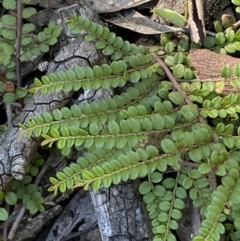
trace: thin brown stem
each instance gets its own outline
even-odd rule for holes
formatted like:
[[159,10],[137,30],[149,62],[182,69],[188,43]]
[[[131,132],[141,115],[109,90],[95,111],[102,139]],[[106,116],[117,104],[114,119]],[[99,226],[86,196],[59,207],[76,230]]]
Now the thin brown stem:
[[17,83],[17,87],[20,87],[21,85],[22,80],[21,79],[20,63],[20,59],[21,43],[21,38],[22,20],[22,8],[23,6],[21,0],[18,0],[17,3],[17,31],[16,48],[16,69]]
[[189,98],[186,93],[182,90],[179,84],[176,79],[171,72],[162,59],[157,56],[157,54],[153,53],[152,54],[157,61],[163,68],[167,76],[172,83],[175,89],[184,96],[185,99],[187,104],[192,105],[193,105],[193,103]]
[[[186,93],[182,90],[179,84],[176,79],[171,72],[162,59],[161,59],[154,53],[152,53],[152,54],[160,65],[162,66],[167,76],[171,82],[172,82],[175,89],[184,96],[185,99],[187,104],[192,105],[193,105],[193,103],[189,98]],[[214,169],[213,171],[212,169],[208,175],[208,178],[210,182],[210,185],[211,189],[215,190],[217,186],[215,173]],[[203,119],[200,115],[198,119],[200,123],[205,123],[204,119]],[[212,138],[215,143],[217,142],[217,141],[213,136]]]
[[199,166],[199,164],[187,161],[182,161],[179,163],[183,166],[187,167],[198,168]]

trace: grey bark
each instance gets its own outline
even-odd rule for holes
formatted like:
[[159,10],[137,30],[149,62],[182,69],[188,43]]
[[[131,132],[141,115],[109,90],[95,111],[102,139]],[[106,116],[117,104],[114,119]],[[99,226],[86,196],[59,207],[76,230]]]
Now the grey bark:
[[27,221],[27,226],[26,223],[21,223],[14,237],[13,241],[20,241],[30,239],[35,240],[35,237],[36,235],[46,223],[47,222],[49,222],[49,220],[57,216],[61,213],[62,209],[63,208],[59,205],[58,205],[54,207],[50,209],[49,209],[43,213],[32,219],[28,220]]
[[144,215],[144,206],[142,201],[140,200],[138,192],[138,186],[139,182],[135,181],[137,182],[123,183],[117,186],[113,186],[108,189],[102,189],[96,192],[92,191],[90,192],[94,206],[97,212],[98,220],[99,227],[103,241],[130,241],[134,240],[139,241],[146,241],[151,240],[151,234],[149,231],[149,220],[147,219],[147,215]]
[[[97,216],[93,206],[89,192],[83,191],[81,188],[74,196],[64,210],[52,227],[47,237],[46,241],[56,241],[71,240],[75,235],[79,236],[89,230],[94,229],[97,225]],[[76,233],[73,233],[73,229],[77,230]]]
[[[45,112],[50,112],[54,109],[63,107],[68,101],[72,93],[66,93],[61,91],[59,92],[55,92],[44,95],[37,93],[29,102],[18,117],[13,122],[13,127],[11,127],[0,137],[0,189],[4,190],[7,185],[11,180],[13,178],[20,180],[24,177],[26,167],[35,152],[39,146],[41,138],[28,138],[24,135],[20,135],[21,131],[17,123],[24,123],[27,117],[30,118]],[[87,16],[94,21],[96,21],[97,17],[89,8],[77,5],[73,5],[67,8],[59,9],[54,17],[56,19],[57,23],[63,25],[63,32],[60,43],[60,49],[55,58],[49,65],[49,69],[48,73],[73,68],[79,65],[84,66],[90,65],[92,66],[101,60],[98,53],[93,44],[85,41],[82,35],[75,36],[71,34],[70,30],[68,30],[64,22],[64,19],[71,16],[75,10],[79,11],[82,14]]]

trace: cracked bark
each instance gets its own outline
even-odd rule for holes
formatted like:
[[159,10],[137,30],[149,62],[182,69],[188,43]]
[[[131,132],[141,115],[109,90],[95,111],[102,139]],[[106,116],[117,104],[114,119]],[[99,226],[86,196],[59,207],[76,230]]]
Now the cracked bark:
[[145,217],[149,216],[144,214],[144,205],[139,197],[138,190],[139,181],[134,181],[136,182],[123,183],[119,185],[110,187],[109,189],[102,189],[96,192],[92,191],[90,192],[92,199],[94,205],[98,215],[98,222],[102,238],[103,241],[128,241],[132,240],[145,241],[152,240],[151,233],[149,232],[150,228],[149,219]]
[[[21,130],[18,125],[18,123],[23,123],[27,119],[46,112],[50,112],[54,109],[63,107],[68,101],[72,93],[68,93],[61,91],[59,92],[55,92],[44,95],[37,93],[29,102],[25,107],[22,112],[13,122],[13,127],[11,127],[0,137],[0,189],[4,190],[13,177],[14,178],[20,180],[24,177],[26,167],[35,152],[39,146],[41,138],[33,138],[28,139],[25,135],[20,135]],[[92,66],[102,60],[92,43],[85,42],[82,35],[74,36],[66,27],[64,21],[65,17],[70,17],[74,11],[79,11],[81,14],[86,15],[93,20],[96,21],[96,17],[90,9],[76,5],[73,5],[67,8],[59,9],[54,17],[57,23],[63,25],[63,33],[61,36],[60,49],[55,58],[49,65],[48,73],[73,68],[78,65],[85,66],[90,65]]]

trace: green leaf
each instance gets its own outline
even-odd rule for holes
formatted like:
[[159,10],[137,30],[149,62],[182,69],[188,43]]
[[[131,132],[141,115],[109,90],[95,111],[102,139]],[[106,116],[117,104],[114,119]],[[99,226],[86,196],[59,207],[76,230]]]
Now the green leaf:
[[[167,234],[167,241],[177,241],[176,237],[171,232],[168,232],[168,234]],[[171,225],[171,221],[174,221],[174,220],[172,220],[170,221],[170,225]],[[175,228],[175,229],[178,229],[178,228]],[[176,225],[178,224],[176,223]],[[174,228],[171,228],[174,229]],[[170,227],[171,227],[171,226]]]
[[3,37],[9,40],[15,40],[16,38],[16,31],[15,30],[7,29],[2,29],[2,33]]
[[39,32],[37,36],[37,37],[40,42],[42,42],[46,41],[47,37],[45,33],[43,32]]
[[185,69],[183,64],[179,64],[175,65],[172,69],[173,69],[173,73],[174,77],[178,78],[180,79],[184,77],[184,75]]
[[179,105],[183,105],[185,100],[184,99],[183,95],[178,92],[174,91],[173,91],[169,94],[169,98],[174,104]]
[[231,29],[225,32],[227,33],[225,34],[227,41],[231,42],[232,41],[235,39],[235,34],[234,30]]
[[27,95],[28,91],[24,88],[22,87],[18,87],[16,90],[16,98],[19,99],[23,98]]
[[96,49],[104,49],[106,47],[106,43],[102,41],[98,40],[95,44]]
[[198,116],[198,107],[195,105],[186,105],[181,108],[181,113],[187,121],[191,121],[195,120]]
[[161,142],[161,146],[162,150],[166,153],[170,153],[176,151],[177,149],[174,142],[172,140],[168,139],[163,139]]
[[173,204],[174,208],[180,209],[184,209],[185,205],[185,202],[181,199],[177,198],[175,199]]
[[91,180],[91,179],[95,178],[95,175],[88,171],[89,170],[84,170],[82,173],[83,178],[87,180]]
[[193,149],[189,151],[189,156],[192,161],[197,162],[201,161],[203,157],[203,153],[202,152],[198,147],[197,149]]
[[175,44],[172,42],[168,42],[165,46],[165,48],[164,48],[167,54],[169,54],[173,53],[175,48]]
[[58,40],[56,39],[58,38],[52,37],[47,41],[47,44],[51,46],[57,43]]
[[139,71],[134,71],[130,73],[130,80],[132,83],[136,83],[140,80],[141,76],[141,75]]
[[66,191],[67,185],[66,187],[66,182],[62,182],[59,187],[60,192],[65,193]]
[[153,172],[150,176],[152,182],[155,183],[159,183],[163,178],[163,177],[162,173],[158,172]]
[[35,205],[31,205],[30,209],[29,207],[29,212],[33,215],[37,213],[38,211],[38,207]]
[[211,166],[210,165],[206,163],[202,163],[198,168],[199,173],[204,174],[206,174],[210,172],[211,170]]
[[229,64],[225,64],[221,69],[221,77],[227,78],[231,77],[232,73],[232,70]]
[[[240,63],[237,63],[234,67],[233,73],[235,74],[233,75],[239,77],[240,75]],[[238,79],[238,81],[239,81],[239,80]]]
[[94,192],[95,191],[99,190],[101,183],[101,179],[99,179],[95,180],[92,184],[92,188]]
[[0,221],[4,221],[7,220],[9,215],[8,214],[7,210],[4,208],[0,207]]
[[162,185],[167,189],[172,189],[175,185],[176,181],[172,178],[167,178],[162,181]]
[[164,60],[164,62],[167,64],[165,65],[172,66],[176,63],[174,63],[175,61],[173,56],[169,56],[169,54]]
[[[181,38],[179,42],[177,48],[178,46],[178,51],[185,52],[189,50],[190,41],[188,36],[184,35],[183,38]],[[192,45],[193,43],[193,42],[191,43]]]
[[112,178],[109,176],[108,176],[104,178],[103,181],[103,187],[105,188],[109,188],[110,187],[112,182]]
[[163,234],[167,232],[167,227],[164,225],[160,225],[156,227],[156,233],[161,234]]
[[2,4],[5,9],[10,10],[15,10],[16,8],[16,0],[3,0],[3,3]]
[[185,189],[188,189],[192,187],[193,183],[192,179],[188,177],[187,177],[183,180],[182,185]]
[[110,121],[108,125],[108,127],[109,133],[114,135],[119,134],[120,130],[120,128],[117,122],[113,121]]
[[183,199],[187,197],[187,193],[185,189],[181,187],[177,187],[176,192],[176,196],[181,199]]
[[22,28],[22,34],[24,34],[32,32],[34,29],[35,31],[35,25],[34,25],[31,23],[27,23],[23,25]]
[[37,10],[35,8],[31,7],[27,7],[23,9],[22,14],[22,18],[24,19],[28,19],[29,18],[37,12]]
[[30,42],[31,44],[32,38],[28,36],[24,36],[26,37],[22,37],[21,40],[21,45],[24,46],[28,45]]
[[114,49],[110,46],[106,46],[102,51],[103,55],[109,56],[110,55],[114,53]]
[[60,25],[55,25],[55,22],[54,21],[50,21],[48,26],[49,26],[50,29],[52,24],[52,27],[53,25],[51,37],[54,38],[60,37],[58,36],[61,34],[62,28]]
[[15,205],[17,202],[17,196],[15,192],[9,191],[11,192],[7,192],[5,196],[5,201],[10,205]]
[[139,187],[139,192],[143,195],[144,195],[150,192],[151,190],[151,183],[149,181],[145,181],[141,183]]
[[209,49],[210,48],[214,47],[215,43],[215,37],[211,36],[206,36],[204,44],[204,47]]
[[177,26],[182,27],[184,27],[186,25],[186,21],[185,17],[184,17],[178,13],[170,9],[164,8],[153,8],[153,12],[157,15],[164,19],[165,19],[170,22]]
[[6,93],[5,95],[4,93],[3,100],[5,103],[14,103],[16,99],[16,97],[14,93]]
[[171,207],[171,203],[167,201],[164,201],[160,203],[159,206],[160,210],[165,211],[169,211]]
[[1,21],[3,23],[7,25],[10,25],[15,26],[17,22],[17,21],[16,17],[13,16],[9,14],[6,14],[2,16]]
[[240,218],[238,218],[234,220],[234,225],[236,229],[236,230],[240,230]]
[[158,221],[163,222],[164,222],[168,221],[168,217],[169,217],[167,213],[163,212],[161,212],[158,216]]
[[220,32],[216,34],[216,44],[219,45],[223,45],[224,44],[226,39],[225,40],[225,36],[223,32]]
[[193,238],[193,241],[205,241],[205,238],[201,236],[197,236]]
[[184,79],[189,80],[194,79],[195,76],[193,70],[186,68],[185,67],[184,78]]
[[39,46],[40,51],[44,53],[47,52],[49,52],[49,46],[47,44],[43,43],[42,42]]
[[84,39],[89,42],[94,40],[95,38],[95,36],[91,34],[86,34],[88,35],[85,35]]
[[14,72],[7,72],[6,74],[6,78],[10,80],[14,79],[16,77],[16,73]]

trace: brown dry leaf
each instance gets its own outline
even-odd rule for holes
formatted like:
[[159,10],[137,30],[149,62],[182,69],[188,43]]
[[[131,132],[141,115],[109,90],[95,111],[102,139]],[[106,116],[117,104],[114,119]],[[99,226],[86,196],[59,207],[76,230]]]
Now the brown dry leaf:
[[166,32],[173,32],[180,31],[183,29],[168,26],[157,23],[146,17],[134,10],[124,10],[123,15],[119,13],[113,15],[112,17],[106,18],[104,20],[111,23],[121,27],[124,28],[129,29],[135,32],[137,32],[143,34],[151,35],[152,34],[160,34]]
[[4,90],[7,92],[14,92],[15,90],[14,84],[11,82],[8,82],[4,83]]
[[84,0],[85,4],[90,7],[94,9],[96,12],[101,13],[114,12],[119,11],[125,9],[132,8],[147,2],[149,2],[152,0],[107,0],[109,1],[103,0],[94,0],[88,1],[90,0]]
[[199,79],[214,79],[219,78],[221,77],[220,72],[221,72],[221,68],[226,64],[231,65],[229,66],[233,68],[238,62],[239,64],[239,58],[235,58],[227,55],[218,54],[209,50],[205,49],[193,49],[195,50],[190,50],[189,58],[192,65],[195,70],[196,74]]

